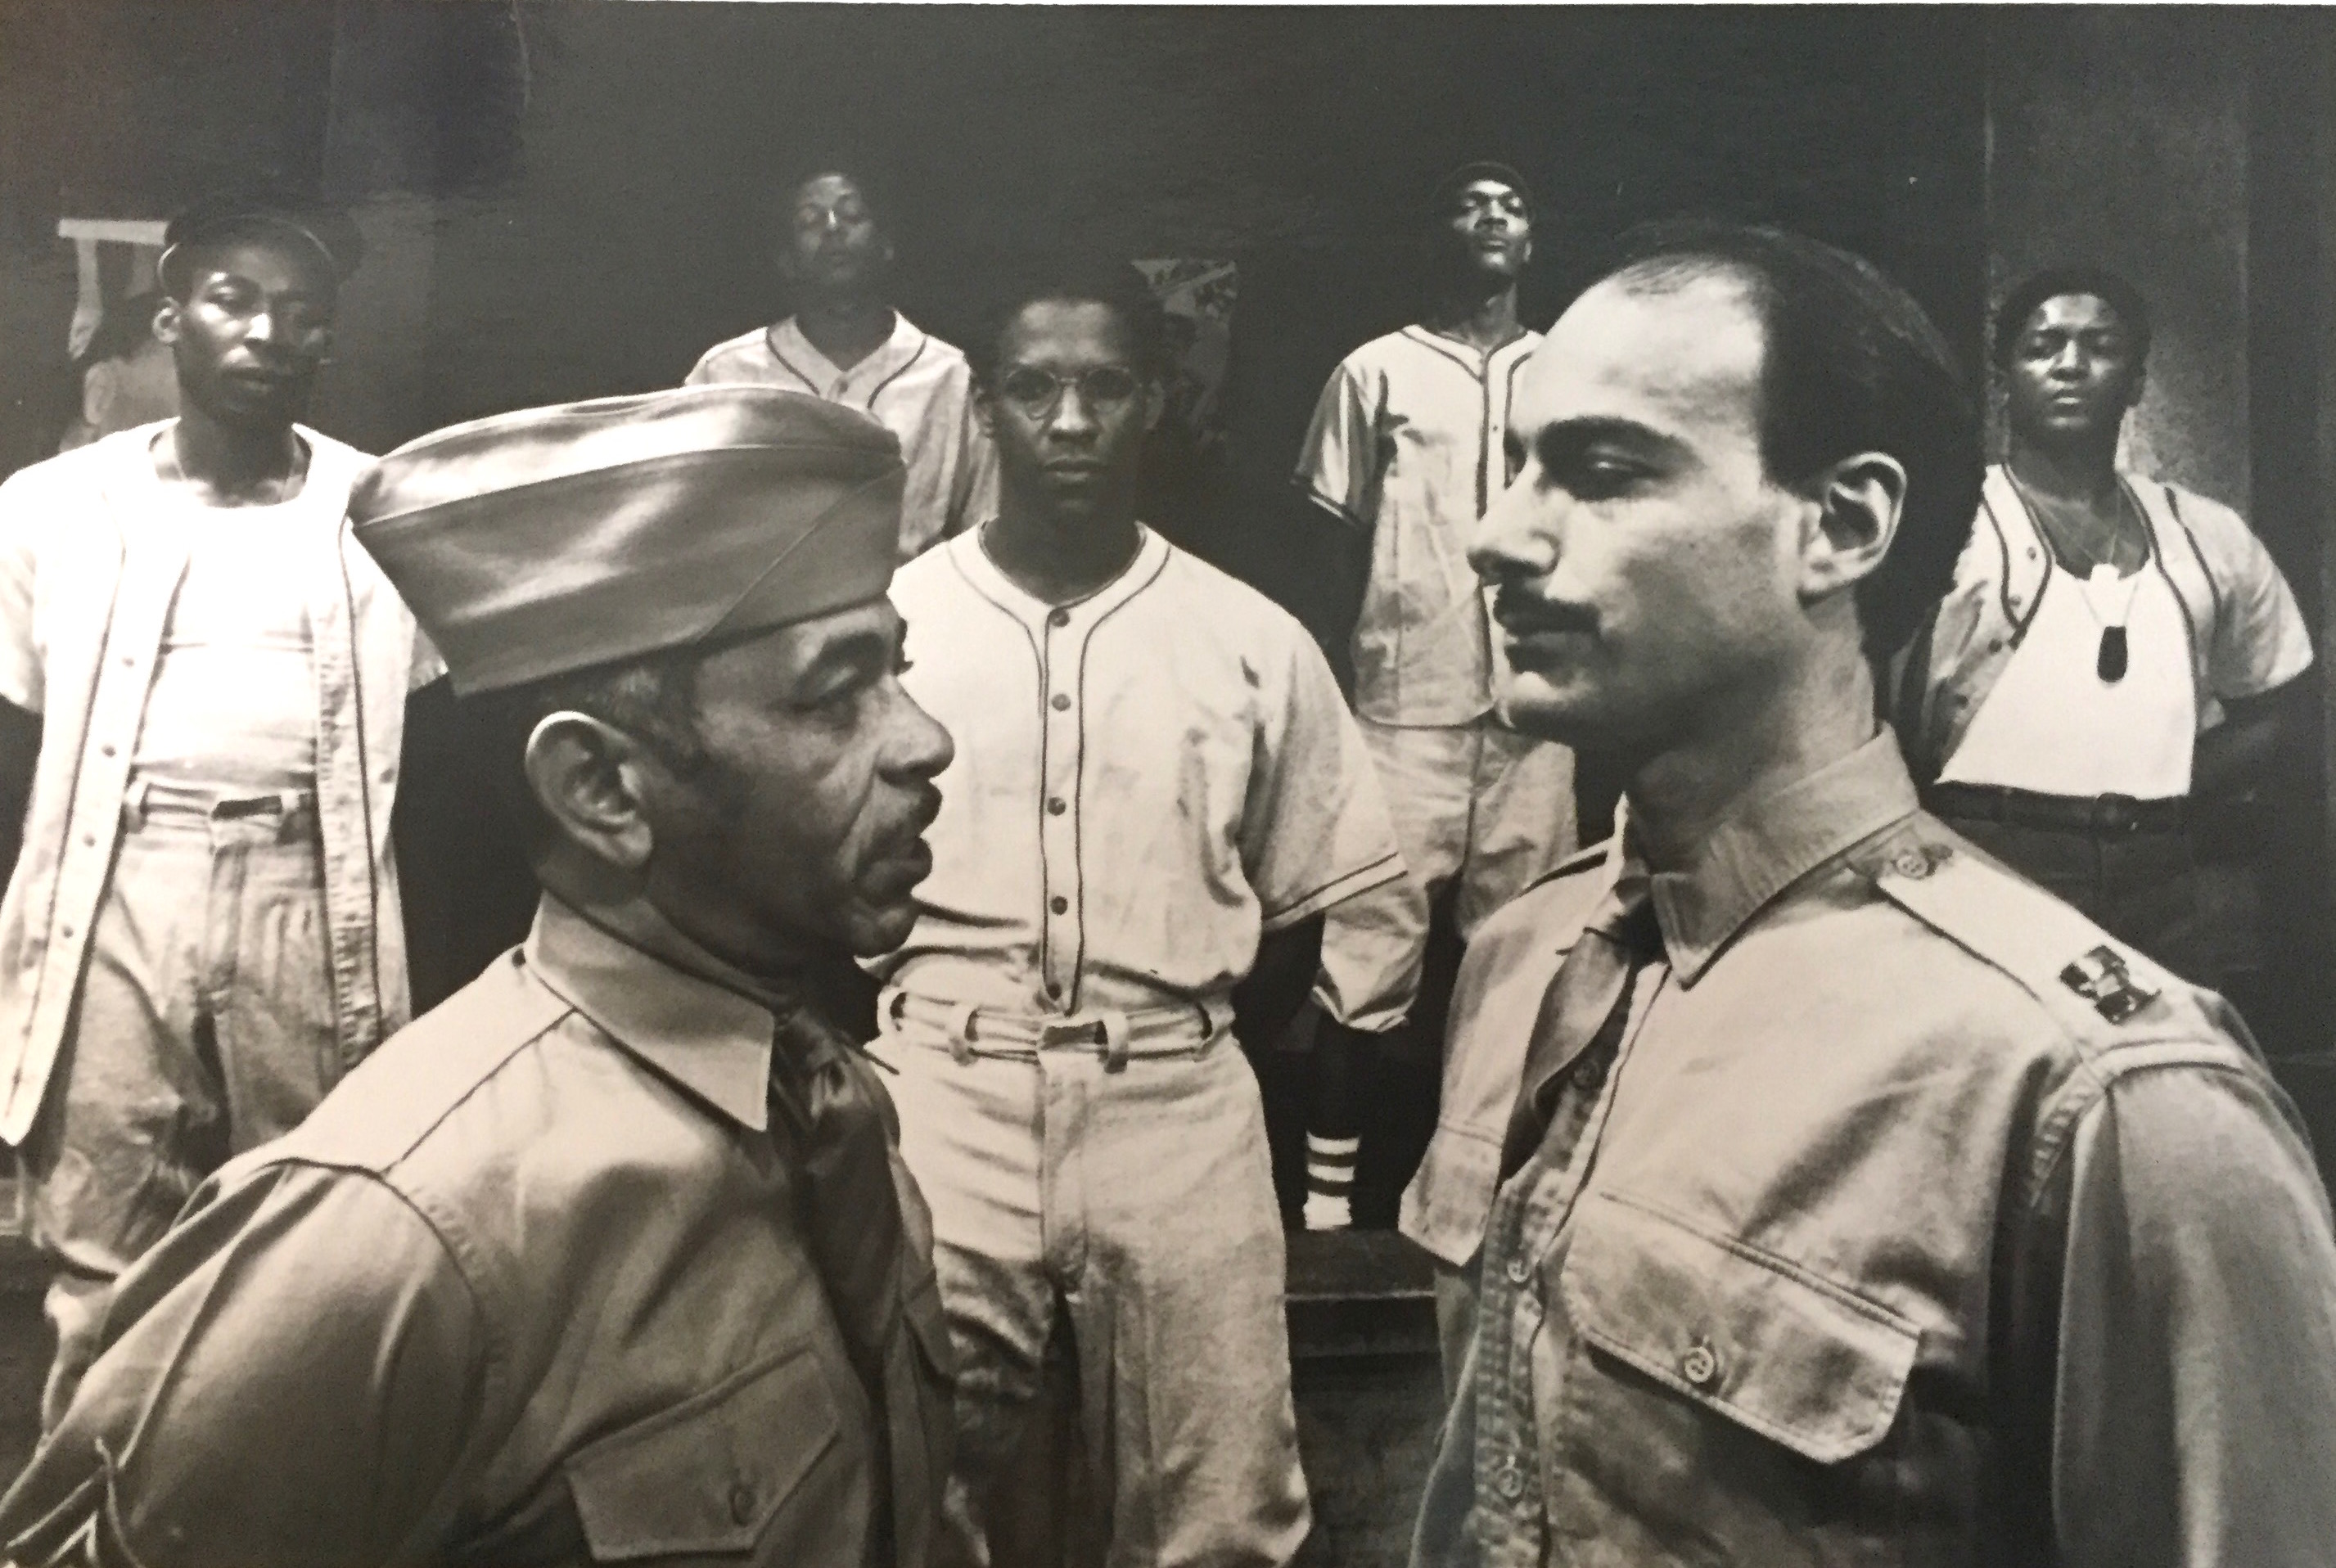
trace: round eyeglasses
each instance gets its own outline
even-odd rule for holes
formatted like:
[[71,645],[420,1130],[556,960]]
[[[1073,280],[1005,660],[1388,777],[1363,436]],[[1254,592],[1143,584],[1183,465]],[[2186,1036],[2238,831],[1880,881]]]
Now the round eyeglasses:
[[1033,366],[1018,366],[1007,373],[998,383],[1001,394],[1033,417],[1043,417],[1056,411],[1066,385],[1076,385],[1083,404],[1092,411],[1111,412],[1125,404],[1138,394],[1143,383],[1134,372],[1122,365],[1097,366],[1066,377]]

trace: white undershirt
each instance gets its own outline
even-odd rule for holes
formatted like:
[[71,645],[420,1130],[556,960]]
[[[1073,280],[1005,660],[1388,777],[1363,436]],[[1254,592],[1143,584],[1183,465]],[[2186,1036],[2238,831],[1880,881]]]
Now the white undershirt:
[[317,703],[307,602],[317,530],[334,527],[338,497],[331,486],[318,486],[314,501],[304,495],[277,505],[235,508],[182,507],[179,522],[190,537],[187,570],[171,606],[133,757],[134,774],[173,783],[265,792],[309,786],[314,781]]
[[[2189,794],[2197,706],[2185,619],[2173,589],[2153,559],[2125,579],[2107,575],[2089,584],[2053,561],[2035,617],[1942,772],[1942,781],[2000,785],[2059,795],[2089,796],[2114,794],[2146,799],[2180,797]],[[2124,622],[2128,668],[2116,682],[2103,681],[2098,669],[2105,626]]]

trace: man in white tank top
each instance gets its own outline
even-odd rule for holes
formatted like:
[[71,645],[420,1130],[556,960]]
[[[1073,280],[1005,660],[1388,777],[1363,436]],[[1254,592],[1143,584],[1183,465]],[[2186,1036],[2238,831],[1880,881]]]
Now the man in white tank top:
[[60,1345],[44,1397],[44,1426],[63,1411],[94,1348],[112,1281],[159,1238],[199,1183],[230,1155],[289,1131],[408,1011],[406,969],[389,830],[406,692],[440,669],[396,593],[344,526],[347,495],[365,456],[297,424],[330,346],[339,278],[354,260],[354,229],[240,203],[195,212],[172,224],[154,331],[172,353],[183,411],[26,469],[0,488],[0,812],[24,827],[0,907],[0,1131],[32,1183],[34,1235],[58,1268],[46,1304]]
[[1995,355],[2008,390],[2009,461],[1990,470],[1979,516],[1952,589],[1904,672],[1899,725],[1934,813],[2112,930],[2197,982],[2222,988],[2260,964],[2245,902],[2205,908],[2192,850],[2193,801],[2242,797],[2278,759],[2311,642],[2292,593],[2268,553],[2234,511],[2193,493],[2117,469],[2120,424],[2142,394],[2150,328],[2145,301],[2126,280],[2098,268],[2055,268],[2029,279],[2007,296],[1995,325]]

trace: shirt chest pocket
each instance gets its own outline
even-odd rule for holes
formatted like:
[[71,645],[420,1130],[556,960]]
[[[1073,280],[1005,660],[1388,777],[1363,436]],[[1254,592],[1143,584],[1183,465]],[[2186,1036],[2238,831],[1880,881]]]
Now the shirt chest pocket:
[[810,1553],[803,1548],[836,1534],[838,1549],[858,1534],[844,1496],[852,1495],[864,1514],[867,1495],[830,1456],[842,1438],[842,1419],[821,1363],[812,1349],[799,1347],[667,1410],[605,1437],[569,1459],[564,1470],[592,1560],[605,1563],[707,1561],[793,1563],[843,1553]]
[[1698,1542],[1718,1561],[1896,1563],[1909,1536],[1927,1534],[1958,1508],[1932,1494],[1956,1466],[1913,1463],[1889,1439],[1899,1418],[1922,1336],[1905,1318],[1776,1256],[1700,1231],[1631,1199],[1599,1193],[1585,1199],[1561,1272],[1561,1296],[1575,1342],[1562,1378],[1561,1447],[1584,1507]]

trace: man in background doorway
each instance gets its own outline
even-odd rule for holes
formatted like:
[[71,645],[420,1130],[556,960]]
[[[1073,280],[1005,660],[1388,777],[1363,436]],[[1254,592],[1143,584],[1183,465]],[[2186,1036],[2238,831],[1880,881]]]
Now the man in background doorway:
[[939,541],[995,515],[995,456],[971,410],[969,372],[962,352],[911,323],[889,302],[885,290],[895,256],[892,239],[861,173],[824,163],[783,189],[768,226],[773,254],[794,307],[793,315],[707,349],[686,379],[689,385],[740,381],[804,392],[872,415],[900,439],[908,472],[899,555],[904,563]]
[[2143,296],[2117,274],[2090,267],[2050,268],[2022,282],[2008,295],[1995,320],[1994,355],[2005,385],[2009,459],[1989,470],[1976,524],[1950,591],[1902,675],[1900,727],[1932,812],[1973,841],[2193,982],[2244,995],[2263,965],[2252,869],[2229,855],[2205,868],[2193,855],[2201,828],[2244,857],[2255,793],[2293,751],[2312,645],[2294,597],[2271,556],[2234,510],[2117,465],[2119,432],[2143,394],[2151,323]]
[[346,219],[229,200],[174,220],[159,269],[164,297],[152,326],[174,362],[182,414],[115,433],[19,472],[0,488],[0,818],[24,828],[0,916],[0,1135],[23,1152],[35,1239],[57,1265],[45,1306],[59,1339],[43,1407],[53,1422],[89,1359],[112,1280],[158,1239],[197,1184],[232,1154],[287,1132],[408,1013],[407,970],[390,831],[407,692],[441,668],[397,594],[345,527],[347,495],[366,457],[299,423],[331,346],[338,291],[358,239]]
[[1386,1225],[1407,1170],[1376,1171],[1388,1151],[1361,1151],[1366,1101],[1417,1108],[1416,1122],[1390,1141],[1425,1143],[1439,1064],[1443,998],[1418,995],[1432,922],[1455,926],[1463,941],[1494,910],[1575,847],[1572,754],[1517,733],[1495,711],[1502,672],[1481,586],[1465,556],[1469,532],[1511,477],[1506,432],[1514,385],[1540,338],[1517,319],[1518,280],[1532,256],[1535,208],[1524,178],[1504,163],[1469,162],[1436,186],[1423,230],[1431,291],[1424,320],[1361,346],[1337,367],[1319,399],[1294,480],[1329,521],[1330,550],[1358,615],[1352,629],[1355,708],[1397,826],[1410,877],[1343,906],[1325,924],[1326,974],[1346,969],[1377,975],[1366,990],[1393,1004],[1342,1025],[1326,1020],[1316,1031],[1316,1094],[1309,1120],[1307,1227],[1345,1227],[1358,1168],[1384,1176],[1386,1213],[1364,1216]]

